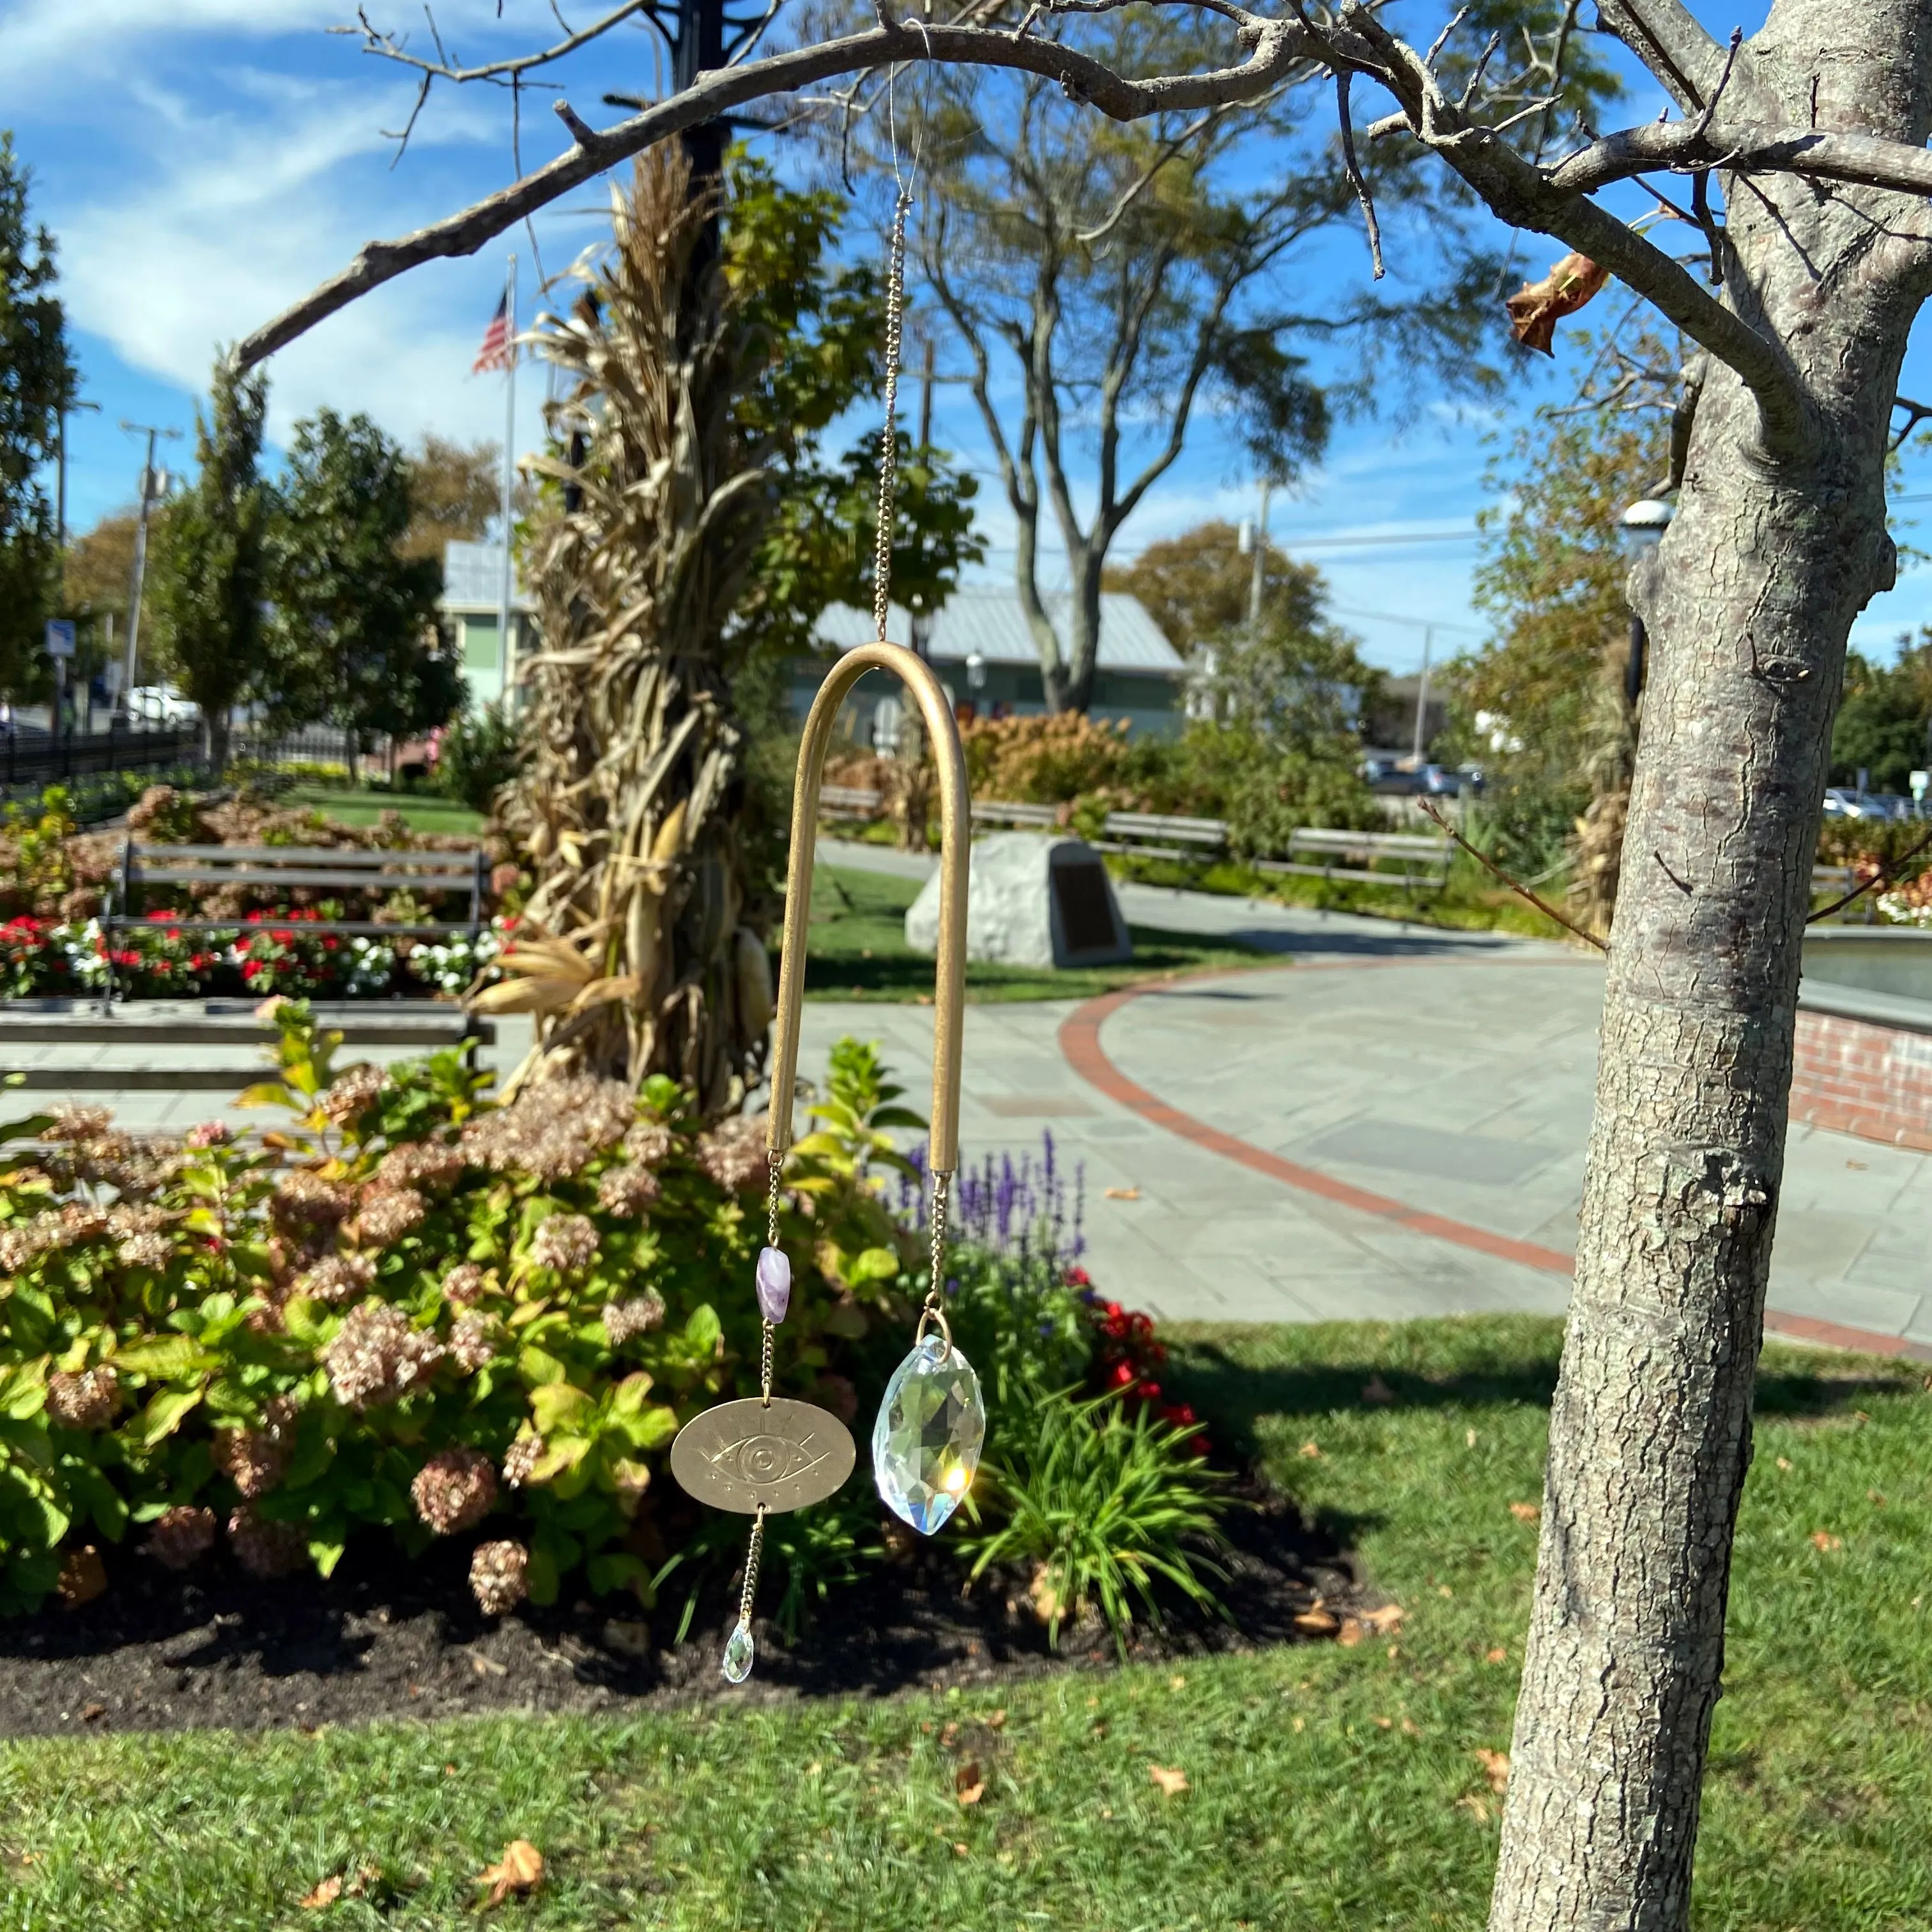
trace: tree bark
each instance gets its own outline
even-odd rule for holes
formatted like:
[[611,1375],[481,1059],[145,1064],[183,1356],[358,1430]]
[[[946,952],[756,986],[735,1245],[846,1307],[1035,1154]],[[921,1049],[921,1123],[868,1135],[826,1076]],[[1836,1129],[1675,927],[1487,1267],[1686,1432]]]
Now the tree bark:
[[[1886,422],[1911,321],[1932,284],[1932,230],[1923,203],[1867,190],[1821,193],[1790,178],[1726,179],[1726,298],[1767,336],[1784,343],[1814,417],[1810,453],[1775,466],[1762,453],[1758,405],[1728,368],[1712,368],[1692,433],[1676,521],[1634,589],[1652,651],[1604,1002],[1596,1110],[1584,1189],[1574,1293],[1552,1426],[1542,1538],[1491,1926],[1497,1932],[1608,1928],[1673,1932],[1687,1924],[1701,1779],[1721,1672],[1732,1532],[1750,1454],[1752,1396],[1784,1156],[1800,953],[1831,734],[1851,622],[1894,570],[1882,495]],[[1919,145],[1927,139],[1932,7],[1926,0],[1781,0],[1746,55],[1754,88],[1775,88],[1787,113],[1828,128],[1864,128]]]

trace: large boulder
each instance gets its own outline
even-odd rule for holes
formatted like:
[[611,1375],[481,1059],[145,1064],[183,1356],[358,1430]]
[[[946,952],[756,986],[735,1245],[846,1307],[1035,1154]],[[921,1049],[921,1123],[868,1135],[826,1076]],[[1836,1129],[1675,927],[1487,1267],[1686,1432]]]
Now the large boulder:
[[[1125,962],[1132,957],[1130,934],[1100,854],[1078,838],[1013,831],[985,836],[971,847],[967,947],[968,959],[1016,965],[1072,967]],[[935,871],[904,916],[906,943],[916,951],[934,954],[938,944],[940,876]]]

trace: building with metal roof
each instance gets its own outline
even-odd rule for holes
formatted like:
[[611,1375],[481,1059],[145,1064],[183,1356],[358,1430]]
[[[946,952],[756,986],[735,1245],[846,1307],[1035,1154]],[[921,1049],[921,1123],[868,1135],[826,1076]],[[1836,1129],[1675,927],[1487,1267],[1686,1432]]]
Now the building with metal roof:
[[[958,704],[982,715],[1034,715],[1045,710],[1038,650],[1016,590],[1002,586],[969,585],[956,590],[932,622],[923,650]],[[1091,712],[1095,716],[1126,719],[1138,730],[1163,736],[1178,731],[1184,721],[1185,662],[1138,600],[1123,592],[1102,596],[1100,634]],[[814,628],[817,640],[842,652],[872,640],[875,629],[871,613],[839,604],[827,609]],[[854,692],[857,735],[891,736],[894,712],[890,706],[874,724],[866,717],[893,688],[883,674],[872,674]],[[802,715],[820,680],[819,668],[807,661],[794,668],[794,707]],[[1064,649],[1070,596],[1063,593],[1042,600]],[[911,643],[911,615],[895,604],[886,628],[890,641]]]
[[[923,649],[960,705],[983,715],[1036,714],[1045,710],[1037,650],[1015,590],[1000,585],[970,585],[956,589],[932,621]],[[533,604],[520,578],[513,581],[509,650],[498,636],[502,547],[490,543],[452,542],[445,544],[442,611],[453,628],[471,698],[479,706],[498,701],[537,644]],[[1178,732],[1184,718],[1185,662],[1140,602],[1129,594],[1103,592],[1093,715],[1128,720],[1136,730],[1161,736]],[[813,632],[820,645],[843,652],[873,638],[871,613],[838,604],[822,614]],[[855,691],[850,730],[863,738],[878,735],[874,710],[896,688],[881,674],[872,674]],[[795,664],[792,686],[793,707],[802,718],[823,676],[823,663],[808,658]],[[903,606],[892,606],[887,635],[901,644],[911,642],[912,616]],[[1046,598],[1049,617],[1064,642],[1070,598],[1064,593]],[[890,735],[890,707],[882,727]]]

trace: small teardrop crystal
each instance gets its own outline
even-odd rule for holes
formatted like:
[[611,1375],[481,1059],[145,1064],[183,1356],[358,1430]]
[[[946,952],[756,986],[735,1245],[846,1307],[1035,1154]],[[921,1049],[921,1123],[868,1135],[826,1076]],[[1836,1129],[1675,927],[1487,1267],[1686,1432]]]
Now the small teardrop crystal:
[[916,1343],[887,1384],[872,1438],[875,1478],[881,1498],[897,1515],[923,1535],[934,1534],[951,1516],[970,1486],[983,1444],[986,1417],[977,1376],[961,1353],[936,1334]]
[[741,1621],[734,1627],[724,1646],[722,1666],[724,1676],[734,1684],[743,1682],[752,1672],[754,1656],[754,1641],[748,1625]]

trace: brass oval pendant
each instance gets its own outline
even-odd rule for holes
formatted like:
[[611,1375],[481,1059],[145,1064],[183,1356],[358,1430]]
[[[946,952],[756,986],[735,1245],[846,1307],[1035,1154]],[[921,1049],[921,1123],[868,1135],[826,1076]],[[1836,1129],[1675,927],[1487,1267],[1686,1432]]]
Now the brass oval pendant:
[[788,1512],[824,1500],[841,1488],[856,1465],[856,1444],[843,1424],[826,1411],[806,1402],[774,1396],[768,1406],[758,1397],[735,1401],[703,1411],[681,1428],[670,1448],[671,1474],[688,1494],[709,1507],[742,1514]]

